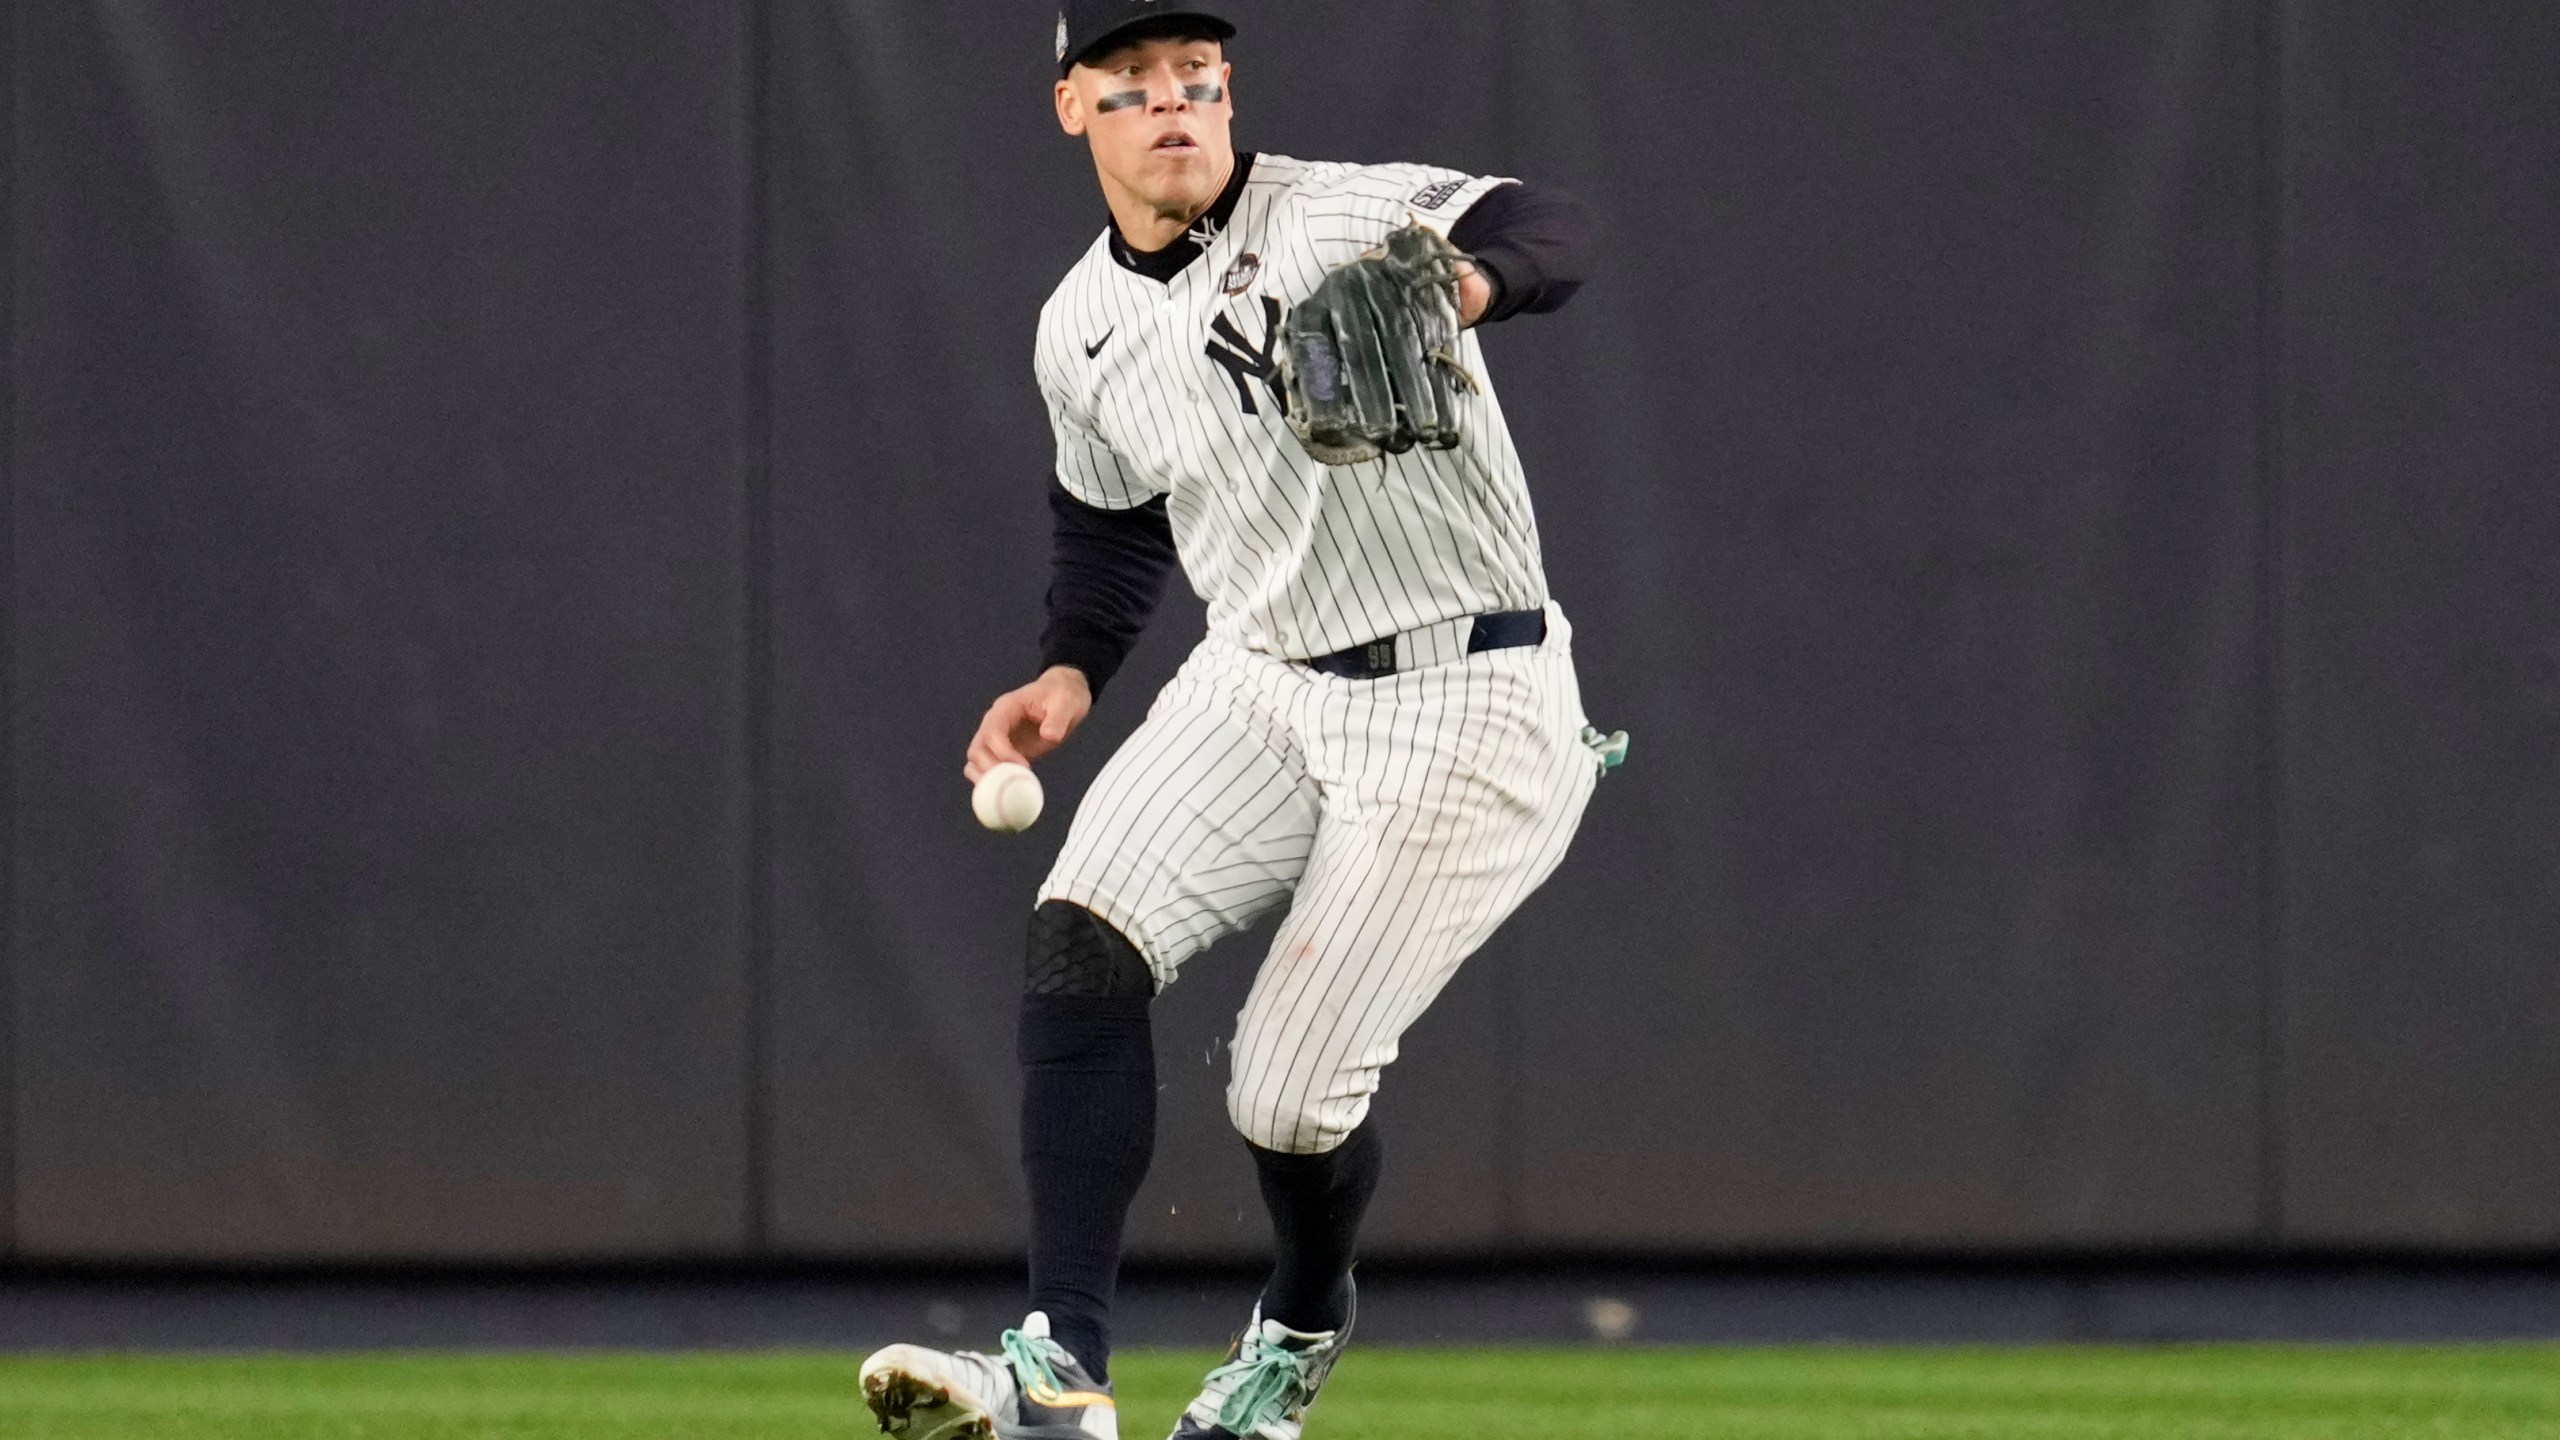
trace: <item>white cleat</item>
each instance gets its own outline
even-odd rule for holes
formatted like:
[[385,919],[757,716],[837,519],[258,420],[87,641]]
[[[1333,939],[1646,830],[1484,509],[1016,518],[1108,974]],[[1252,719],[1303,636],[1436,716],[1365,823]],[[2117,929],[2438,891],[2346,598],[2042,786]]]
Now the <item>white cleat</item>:
[[1033,1311],[1020,1328],[1003,1333],[999,1355],[940,1351],[898,1344],[875,1353],[861,1368],[864,1397],[884,1433],[906,1440],[1118,1440],[1117,1413],[1109,1385],[1099,1383],[1051,1336],[1046,1314]]
[[1019,1389],[1018,1413],[997,1427],[998,1440],[1119,1440],[1117,1407],[1109,1384],[1096,1381],[1082,1364],[1051,1337],[1047,1315],[1034,1311],[1020,1329],[1006,1332],[1000,1343],[1004,1358]]
[[1018,1411],[1019,1391],[1008,1366],[996,1358],[970,1352],[943,1352],[901,1343],[878,1351],[866,1360],[860,1373],[864,1398],[884,1433],[906,1440],[996,1440],[998,1423]]
[[1305,1416],[1347,1345],[1352,1326],[1349,1320],[1336,1330],[1318,1333],[1298,1332],[1262,1317],[1258,1304],[1249,1325],[1231,1351],[1229,1360],[1209,1373],[1203,1389],[1178,1420],[1170,1440],[1301,1440]]

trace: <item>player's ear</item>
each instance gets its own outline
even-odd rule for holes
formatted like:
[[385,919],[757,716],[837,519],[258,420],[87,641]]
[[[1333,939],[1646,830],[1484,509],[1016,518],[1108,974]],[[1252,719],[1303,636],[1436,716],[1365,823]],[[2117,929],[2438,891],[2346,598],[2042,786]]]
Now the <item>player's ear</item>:
[[1081,137],[1085,134],[1085,120],[1082,101],[1070,79],[1061,79],[1055,87],[1054,96],[1057,117],[1063,131],[1069,135]]

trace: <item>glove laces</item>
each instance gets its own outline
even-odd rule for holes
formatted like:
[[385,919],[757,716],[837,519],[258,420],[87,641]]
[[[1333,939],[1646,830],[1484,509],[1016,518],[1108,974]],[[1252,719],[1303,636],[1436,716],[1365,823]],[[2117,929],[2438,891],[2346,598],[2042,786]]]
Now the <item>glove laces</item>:
[[1246,1355],[1213,1370],[1207,1379],[1211,1385],[1232,1377],[1236,1384],[1219,1409],[1218,1424],[1222,1429],[1239,1436],[1251,1436],[1265,1425],[1284,1418],[1290,1406],[1306,1391],[1319,1349],[1292,1350],[1256,1340],[1249,1342]]

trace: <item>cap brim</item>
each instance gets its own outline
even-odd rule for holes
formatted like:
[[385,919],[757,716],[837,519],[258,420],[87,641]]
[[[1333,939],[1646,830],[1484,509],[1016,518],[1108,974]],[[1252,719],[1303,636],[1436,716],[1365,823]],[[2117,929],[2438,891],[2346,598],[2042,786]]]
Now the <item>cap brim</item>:
[[1222,42],[1232,38],[1238,33],[1235,24],[1213,14],[1177,9],[1173,9],[1127,22],[1103,33],[1069,56],[1060,65],[1062,76],[1090,56],[1103,52],[1121,36],[1132,29],[1178,19],[1200,22]]

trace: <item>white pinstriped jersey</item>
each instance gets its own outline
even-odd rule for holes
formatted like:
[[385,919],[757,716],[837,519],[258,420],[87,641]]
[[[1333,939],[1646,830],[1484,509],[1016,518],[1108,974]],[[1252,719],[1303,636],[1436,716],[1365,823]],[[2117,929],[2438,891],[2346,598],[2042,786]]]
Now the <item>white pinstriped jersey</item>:
[[1206,636],[1084,798],[1039,900],[1067,900],[1101,917],[1139,948],[1164,988],[1208,945],[1288,907],[1239,1019],[1232,1050],[1229,1113],[1242,1134],[1263,1148],[1302,1154],[1331,1150],[1360,1125],[1403,1036],[1470,956],[1561,863],[1600,773],[1580,733],[1585,723],[1565,615],[1551,604],[1549,635],[1537,646],[1492,650],[1367,681],[1344,680]]
[[1200,238],[1204,251],[1166,284],[1117,263],[1107,230],[1069,273],[1041,312],[1035,368],[1056,436],[1058,480],[1078,499],[1104,509],[1127,509],[1163,496],[1184,570],[1207,605],[1210,632],[1246,650],[1292,659],[1322,655],[1460,616],[1538,608],[1549,599],[1526,481],[1474,333],[1461,336],[1460,358],[1484,388],[1459,402],[1464,444],[1334,468],[1310,458],[1287,426],[1273,368],[1280,317],[1336,268],[1416,218],[1444,231],[1488,191],[1508,181],[1420,165],[1317,163],[1257,155],[1227,224]]

